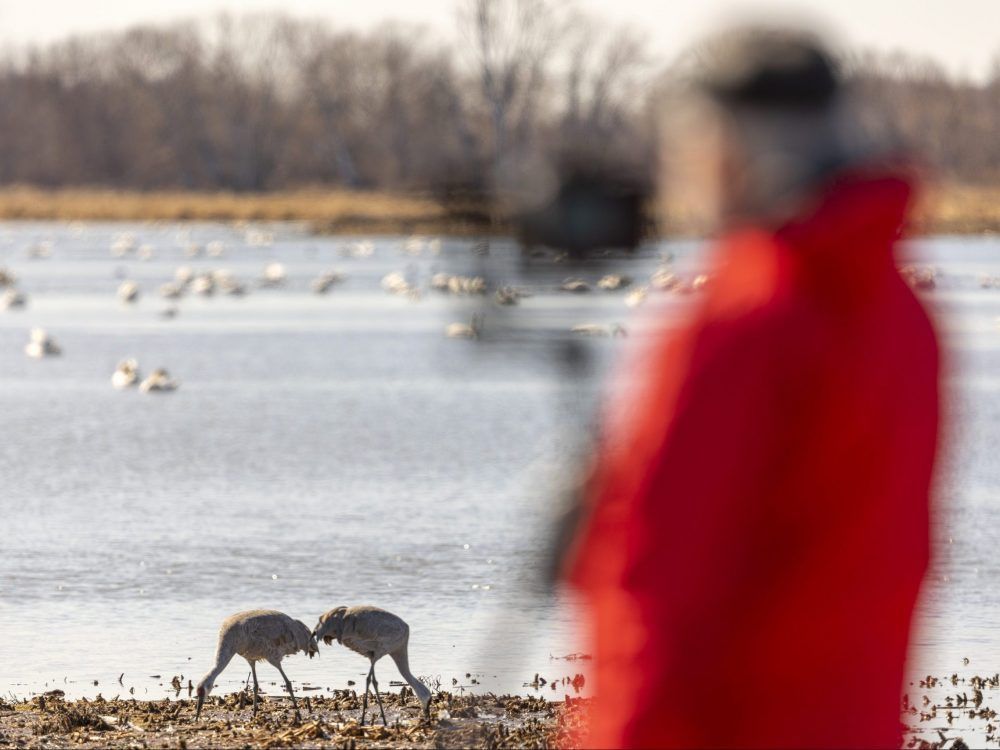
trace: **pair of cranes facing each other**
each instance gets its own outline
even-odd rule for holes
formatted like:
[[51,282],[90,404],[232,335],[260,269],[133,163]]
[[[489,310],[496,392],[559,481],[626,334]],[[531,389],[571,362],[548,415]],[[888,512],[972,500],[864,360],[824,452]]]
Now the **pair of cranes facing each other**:
[[373,687],[383,723],[387,724],[375,674],[375,662],[387,655],[393,659],[401,675],[410,685],[421,704],[424,717],[428,719],[431,691],[409,671],[408,655],[409,625],[398,616],[374,606],[339,606],[323,614],[313,632],[300,621],[274,610],[254,610],[235,614],[224,621],[220,629],[215,665],[198,683],[196,717],[198,721],[205,698],[211,693],[215,681],[235,655],[240,655],[249,662],[254,685],[253,714],[257,711],[259,688],[256,672],[256,662],[266,661],[277,669],[283,678],[297,716],[301,717],[291,683],[280,665],[284,657],[302,651],[313,657],[318,653],[318,640],[330,646],[335,641],[370,660],[370,668],[367,676],[360,723],[365,723],[369,688]]

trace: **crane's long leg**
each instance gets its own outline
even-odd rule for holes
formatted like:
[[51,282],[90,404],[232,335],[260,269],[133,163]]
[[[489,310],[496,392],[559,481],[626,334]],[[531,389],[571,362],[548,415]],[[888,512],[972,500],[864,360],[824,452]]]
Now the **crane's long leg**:
[[360,725],[364,726],[365,724],[369,687],[372,678],[373,668],[373,664],[366,678],[365,689]]
[[378,685],[374,670],[375,663],[373,659],[371,667],[370,673],[376,699],[378,703],[384,726],[387,726],[387,722],[379,692]]
[[286,687],[290,695],[295,713],[297,718],[301,720],[301,715],[299,711],[290,680],[289,680],[281,668],[280,663],[274,664],[285,681]]
[[255,662],[251,662],[251,672],[252,674],[254,687],[252,715],[256,717],[258,706],[258,702],[259,686],[255,668]]

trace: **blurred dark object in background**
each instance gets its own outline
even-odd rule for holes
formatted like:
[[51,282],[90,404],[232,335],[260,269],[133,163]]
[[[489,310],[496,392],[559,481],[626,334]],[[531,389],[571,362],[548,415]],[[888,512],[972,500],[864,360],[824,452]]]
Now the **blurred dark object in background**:
[[431,194],[443,209],[448,220],[454,226],[487,233],[493,228],[495,219],[491,192],[485,184],[484,171],[477,175],[471,174],[456,177],[452,174],[436,180],[432,187]]
[[549,201],[536,208],[520,212],[514,217],[518,239],[527,250],[539,245],[567,252],[572,260],[583,260],[596,251],[619,250],[633,251],[650,232],[653,225],[647,211],[650,200],[651,187],[648,183],[610,167],[589,164],[580,161],[566,164],[560,171],[557,189]]

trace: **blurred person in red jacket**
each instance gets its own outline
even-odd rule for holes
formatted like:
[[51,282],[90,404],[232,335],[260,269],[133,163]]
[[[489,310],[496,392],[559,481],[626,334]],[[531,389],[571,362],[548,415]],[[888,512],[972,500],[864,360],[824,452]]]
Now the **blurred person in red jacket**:
[[662,313],[651,312],[654,332],[632,346],[605,411],[602,434],[579,532],[571,550],[568,575],[584,596],[594,656],[595,698],[588,735],[579,742],[596,747],[898,747],[901,741],[900,698],[913,610],[929,557],[928,498],[938,436],[938,346],[928,316],[896,269],[893,252],[914,191],[910,172],[859,138],[848,95],[824,47],[806,32],[746,28],[717,39],[701,82],[722,134],[716,181],[720,188],[722,230],[710,263],[710,280],[680,328],[664,330]]

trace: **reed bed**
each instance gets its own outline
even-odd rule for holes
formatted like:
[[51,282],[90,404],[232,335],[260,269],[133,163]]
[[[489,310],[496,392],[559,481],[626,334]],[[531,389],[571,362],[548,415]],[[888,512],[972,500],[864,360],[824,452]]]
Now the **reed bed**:
[[[294,221],[309,223],[317,232],[327,234],[380,233],[443,233],[461,235],[510,232],[511,224],[492,216],[489,207],[479,204],[445,205],[428,195],[318,188],[262,193],[171,191],[138,192],[93,188],[47,189],[25,186],[0,187],[0,220],[118,221],[129,222],[158,221],[190,221],[261,222]],[[1000,187],[944,183],[926,189],[915,213],[913,227],[917,234],[987,234],[1000,232]],[[683,211],[669,205],[655,207],[656,223],[664,236],[697,236],[703,232]]]

